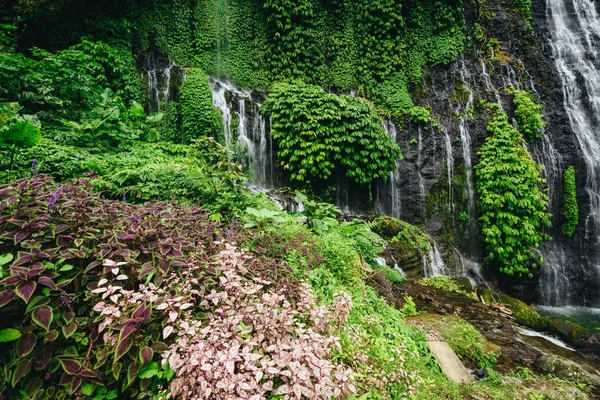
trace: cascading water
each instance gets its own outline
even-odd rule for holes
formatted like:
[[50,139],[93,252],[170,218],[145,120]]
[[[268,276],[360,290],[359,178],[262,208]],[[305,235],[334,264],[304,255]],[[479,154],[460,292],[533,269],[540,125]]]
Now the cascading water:
[[[153,55],[146,56],[146,69],[145,73],[148,84],[147,89],[147,95],[149,103],[149,112],[168,112],[168,105],[171,95],[172,80],[176,79],[179,84],[185,80],[185,73],[183,69],[179,67],[169,60],[156,60]],[[145,77],[142,74],[142,79]]]
[[[598,52],[596,39],[600,36],[600,20],[593,2],[589,0],[547,0],[547,18],[551,38],[550,43],[554,54],[555,64],[562,82],[565,109],[580,149],[580,154],[585,163],[585,190],[590,206],[584,221],[586,253],[583,261],[569,260],[569,269],[577,268],[579,264],[584,264],[583,269],[584,277],[580,277],[597,286],[599,281],[600,267],[598,260],[598,253],[600,249],[600,156],[600,133],[597,128],[600,124],[600,71],[598,67]],[[542,275],[542,292],[546,303],[554,305],[562,305],[572,302],[587,304],[598,304],[598,290],[591,290],[581,298],[576,299],[569,293],[562,295],[554,290],[543,290],[544,287],[557,289],[565,284],[563,275],[558,267],[549,265]]]
[[[401,194],[399,189],[400,181],[400,168],[399,161],[397,161],[396,169],[391,172],[390,180],[390,184],[391,206],[390,215],[394,218],[400,219],[401,215]],[[396,127],[392,121],[388,121],[383,125],[386,131],[394,143],[398,142],[397,141],[397,131]]]
[[456,111],[460,116],[459,128],[466,178],[465,187],[467,199],[469,231],[473,233],[472,237],[476,237],[477,233],[476,208],[476,194],[473,180],[471,136],[468,127],[468,123],[469,115],[472,111],[474,97],[471,84],[470,83],[471,77],[465,65],[464,61],[461,60],[459,73],[463,87],[469,92],[468,97],[461,114],[461,105],[460,103]]
[[448,210],[453,219],[454,217],[454,209],[453,190],[454,168],[454,159],[453,154],[452,143],[450,137],[446,128],[441,127],[441,131],[443,136],[444,146],[446,154],[446,167],[447,171],[448,191]]
[[433,242],[430,247],[430,250],[428,254],[423,256],[424,272],[426,278],[438,276],[446,274],[445,273],[446,266],[443,260],[437,244]]
[[[239,161],[253,174],[251,183],[262,189],[274,188],[274,166],[275,160],[272,140],[268,133],[266,119],[259,113],[260,104],[254,101],[250,93],[239,88],[227,81],[214,78],[210,78],[210,84],[213,100],[213,106],[220,110],[223,120],[223,131],[225,139],[225,144],[231,153],[238,153]],[[232,131],[232,124],[234,116],[237,121],[237,132]],[[229,154],[230,161],[234,159],[234,154]],[[251,104],[252,108],[247,110],[247,104]],[[233,105],[237,104],[237,110]]]

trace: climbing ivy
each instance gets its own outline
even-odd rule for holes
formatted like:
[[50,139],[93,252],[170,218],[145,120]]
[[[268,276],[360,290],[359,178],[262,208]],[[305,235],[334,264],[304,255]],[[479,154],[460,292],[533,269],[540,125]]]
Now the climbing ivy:
[[507,116],[498,104],[491,104],[487,107],[493,115],[487,129],[490,134],[478,153],[479,163],[475,167],[477,182],[483,239],[486,245],[488,260],[498,265],[502,273],[512,275],[533,277],[531,271],[544,259],[533,251],[541,242],[551,238],[541,230],[544,226],[551,227],[550,214],[546,212],[548,204],[547,194],[539,188],[546,183],[540,176],[540,166],[534,162],[528,153],[521,145],[521,134],[510,124]]
[[181,89],[181,98],[179,104],[182,116],[183,137],[182,140],[184,142],[204,136],[211,136],[216,137],[219,126],[219,118],[215,110],[212,105],[212,96],[208,80],[204,72],[198,69],[194,69],[190,73]]
[[575,179],[576,173],[574,166],[569,166],[564,173],[564,205],[563,214],[566,220],[566,221],[562,226],[562,231],[564,235],[571,236],[575,233],[579,220],[579,210],[576,192],[576,183]]
[[363,184],[369,184],[375,179],[381,178],[386,179],[395,167],[396,160],[402,156],[400,149],[389,137],[383,128],[373,106],[359,97],[331,95],[318,86],[298,82],[293,84],[279,84],[274,86],[269,97],[260,109],[265,115],[273,117],[271,134],[279,146],[278,155],[284,168],[290,172],[292,181],[309,183],[313,180],[328,180],[335,169],[342,169],[347,176],[356,182]]
[[541,137],[542,130],[546,125],[541,112],[542,108],[542,105],[536,103],[531,93],[525,90],[517,90],[513,88],[508,91],[513,95],[513,101],[515,108],[514,114],[518,124],[519,131],[531,142]]

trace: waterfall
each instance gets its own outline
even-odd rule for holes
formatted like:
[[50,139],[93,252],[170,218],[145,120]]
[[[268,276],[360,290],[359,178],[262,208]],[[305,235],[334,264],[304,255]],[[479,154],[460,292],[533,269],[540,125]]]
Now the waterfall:
[[[459,124],[459,128],[461,141],[463,158],[465,166],[466,180],[465,186],[468,202],[468,206],[469,226],[476,225],[476,195],[473,180],[471,136],[467,126],[469,109],[472,110],[474,98],[472,89],[468,82],[470,75],[463,61],[461,59],[460,77],[462,83],[469,92],[468,99],[461,114],[461,105],[460,103],[456,111],[461,116]],[[478,228],[474,227],[471,231],[474,232]]]
[[[399,190],[400,182],[400,165],[398,159],[396,162],[396,169],[391,172],[390,181],[390,186],[391,206],[390,215],[394,218],[400,219],[401,215],[401,194]],[[398,142],[397,141],[397,131],[396,127],[392,121],[388,121],[383,124],[386,131],[394,143]]]
[[[600,124],[600,70],[596,67],[598,51],[594,39],[600,35],[600,20],[593,2],[589,0],[547,0],[547,19],[551,36],[550,44],[552,48],[556,66],[562,83],[565,110],[580,149],[580,155],[585,163],[585,193],[589,200],[589,210],[584,222],[587,259],[591,267],[584,267],[585,277],[579,277],[590,283],[597,284],[600,271],[597,254],[600,243],[600,135],[598,128]],[[556,267],[545,268],[542,287],[552,287],[557,290],[566,283],[560,270]],[[544,300],[554,305],[565,303],[574,300],[555,293],[546,293]],[[577,260],[563,260],[570,263],[570,269],[576,267]],[[592,295],[598,300],[598,295],[595,290]]]
[[[230,151],[229,157],[231,162],[236,155],[245,169],[251,172],[250,183],[262,189],[274,188],[274,164],[276,160],[273,148],[273,142],[268,132],[266,120],[260,113],[260,104],[254,101],[250,93],[226,81],[211,77],[210,84],[213,100],[213,106],[220,110],[223,120],[223,132],[225,140],[225,145]],[[232,131],[232,124],[234,116],[237,121],[237,132]],[[248,103],[252,107],[247,109]],[[233,107],[237,104],[237,109]]]
[[[420,192],[419,192],[424,200],[426,194],[425,187],[424,179],[421,171],[423,163],[423,157],[422,159],[423,149],[423,144],[422,129],[420,124],[418,127],[418,152],[416,166],[418,174],[419,180],[419,186]],[[435,148],[435,146],[432,147]]]
[[182,82],[185,78],[185,74],[183,70],[170,60],[161,60],[157,61],[151,53],[146,58],[146,78],[148,83],[147,90],[147,94],[150,106],[148,111],[153,112],[168,111],[168,103],[170,99],[172,77],[176,74]]
[[446,155],[447,180],[448,182],[448,211],[454,220],[454,211],[453,188],[452,184],[454,176],[454,160],[452,151],[452,142],[450,137],[446,128],[441,127],[441,131],[443,135],[444,147],[445,147]]
[[428,278],[443,275],[445,274],[445,269],[446,267],[438,247],[436,243],[432,241],[428,255],[423,255],[423,260],[425,277]]
[[[220,110],[223,121],[223,130],[225,141],[225,145],[228,150],[232,150],[232,143],[231,120],[232,116],[231,109],[226,100],[225,95],[228,88],[223,82],[211,79],[210,83],[214,107]],[[231,161],[232,156],[230,152],[228,155],[229,161]]]

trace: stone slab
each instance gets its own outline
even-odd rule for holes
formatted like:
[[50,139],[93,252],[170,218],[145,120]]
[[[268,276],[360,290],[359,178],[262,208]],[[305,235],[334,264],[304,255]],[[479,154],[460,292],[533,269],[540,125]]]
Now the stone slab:
[[442,341],[427,341],[430,349],[442,371],[447,378],[457,383],[468,383],[474,381],[474,379],[469,373],[457,356],[447,343]]

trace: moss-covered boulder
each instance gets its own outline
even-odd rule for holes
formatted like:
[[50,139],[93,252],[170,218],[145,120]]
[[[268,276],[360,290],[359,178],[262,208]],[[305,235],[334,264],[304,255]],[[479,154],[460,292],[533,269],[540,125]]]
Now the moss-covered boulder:
[[538,331],[547,331],[550,327],[550,319],[541,315],[536,311],[522,301],[503,294],[500,294],[481,286],[477,291],[479,297],[487,303],[501,303],[507,306],[512,311],[512,315],[517,323]]
[[409,279],[418,279],[423,277],[424,266],[423,257],[427,257],[431,249],[431,243],[429,237],[417,227],[406,222],[389,217],[383,216],[375,219],[371,224],[371,229],[387,241],[389,254],[393,260],[406,274]]
[[535,364],[538,368],[547,373],[563,379],[575,382],[581,382],[593,386],[596,390],[600,389],[600,376],[586,369],[582,366],[572,361],[556,355],[546,354],[536,360]]
[[552,332],[557,334],[565,340],[580,349],[600,355],[600,334],[585,328],[573,322],[554,319],[549,320],[549,330]]

